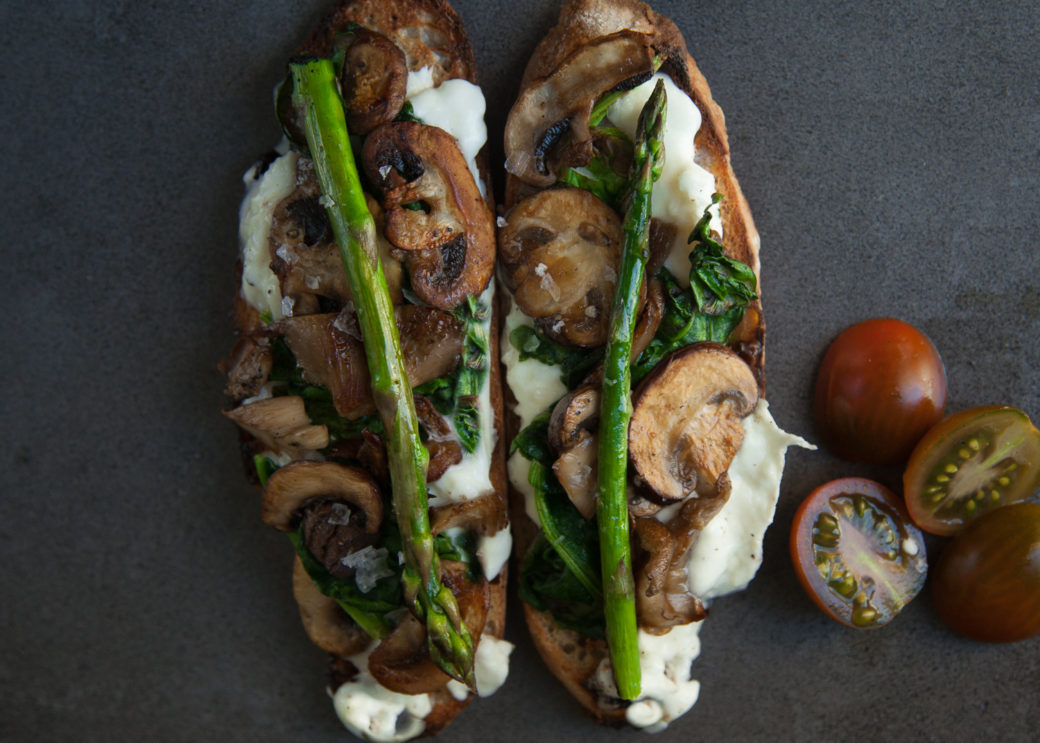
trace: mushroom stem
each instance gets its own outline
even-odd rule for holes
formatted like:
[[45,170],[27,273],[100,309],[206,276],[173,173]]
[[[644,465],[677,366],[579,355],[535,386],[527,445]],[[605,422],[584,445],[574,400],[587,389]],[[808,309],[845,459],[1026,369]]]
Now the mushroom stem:
[[474,642],[464,623],[453,594],[439,580],[439,566],[430,528],[425,484],[428,454],[422,445],[412,391],[405,369],[392,305],[377,246],[374,221],[368,209],[350,146],[342,101],[337,93],[335,70],[329,59],[299,59],[290,65],[294,81],[294,105],[305,111],[306,135],[325,198],[328,215],[346,269],[357,308],[375,402],[386,431],[392,490],[392,501],[402,539],[404,562],[402,577],[405,601],[426,626],[430,655],[445,672],[475,689],[473,676]]
[[635,324],[644,271],[649,255],[649,229],[653,181],[659,176],[664,157],[662,135],[666,113],[666,96],[663,84],[660,80],[641,113],[637,130],[628,205],[623,227],[624,243],[606,347],[600,420],[598,470],[600,497],[596,505],[607,635],[616,685],[621,698],[631,700],[639,697],[641,688],[635,596],[626,491],[628,427],[632,411],[630,392],[630,363]]

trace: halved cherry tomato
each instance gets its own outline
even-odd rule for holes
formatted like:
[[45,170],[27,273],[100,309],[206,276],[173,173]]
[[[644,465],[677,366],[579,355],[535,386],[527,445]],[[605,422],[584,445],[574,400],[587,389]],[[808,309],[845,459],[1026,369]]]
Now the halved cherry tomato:
[[816,380],[814,403],[814,415],[817,428],[827,448],[842,459],[888,465],[904,463],[921,436],[942,417],[946,396],[946,376],[942,361],[932,342],[913,326],[899,320],[882,318],[869,320],[849,327],[836,338],[826,352]]
[[997,509],[974,521],[945,547],[933,574],[932,592],[935,605],[942,618],[955,630],[972,639],[990,642],[1007,642],[1025,639],[1040,633],[1040,504],[1019,503]]
[[874,628],[884,625],[896,616],[920,591],[927,573],[926,549],[921,532],[911,523],[901,500],[881,484],[862,478],[845,478],[828,482],[812,492],[797,510],[791,530],[790,551],[800,582],[807,593],[824,612],[837,621],[855,628]]
[[928,431],[913,451],[903,477],[905,499],[912,519],[921,528],[934,534],[951,535],[963,529],[968,522],[989,510],[1025,499],[1040,486],[1040,433],[1021,410],[1010,406],[982,406],[953,414]]

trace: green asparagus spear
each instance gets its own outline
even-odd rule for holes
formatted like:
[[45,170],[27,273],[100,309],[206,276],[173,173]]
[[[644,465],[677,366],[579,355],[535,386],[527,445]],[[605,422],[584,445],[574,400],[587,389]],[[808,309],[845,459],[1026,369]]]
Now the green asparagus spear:
[[606,346],[599,434],[598,469],[599,495],[597,511],[607,635],[616,685],[621,699],[637,699],[640,693],[641,683],[626,487],[628,426],[631,417],[630,374],[631,350],[639,295],[649,251],[648,241],[653,181],[659,177],[664,157],[662,137],[666,112],[666,93],[660,80],[641,112],[637,129],[630,189],[624,223],[625,240],[611,317],[609,338]]
[[392,488],[392,503],[401,534],[404,559],[402,581],[406,603],[426,626],[430,655],[443,671],[474,688],[473,669],[474,646],[452,592],[439,581],[439,564],[430,530],[425,479],[429,455],[421,443],[411,387],[404,368],[394,313],[376,244],[374,221],[367,207],[354,160],[332,61],[307,57],[293,61],[294,104],[305,111],[306,138],[324,196],[325,205],[352,288],[368,363],[374,400],[386,432]]

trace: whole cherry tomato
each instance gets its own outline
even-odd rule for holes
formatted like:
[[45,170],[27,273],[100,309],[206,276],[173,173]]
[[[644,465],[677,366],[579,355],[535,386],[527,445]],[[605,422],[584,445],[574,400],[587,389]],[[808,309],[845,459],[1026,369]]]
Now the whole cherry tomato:
[[800,582],[807,593],[822,610],[838,622],[857,628],[874,628],[889,622],[917,595],[924,583],[927,571],[926,549],[921,532],[911,523],[901,500],[881,484],[862,478],[845,478],[828,482],[812,492],[801,505],[795,515],[790,538],[790,551]]
[[951,628],[972,639],[990,642],[1007,642],[1025,639],[1040,633],[1040,506],[1033,503],[1018,503],[996,509],[974,521],[944,548],[933,575],[932,590],[935,605],[940,615]]
[[911,518],[922,530],[941,535],[952,535],[964,528],[970,521],[999,506],[1003,506],[1028,498],[1040,485],[1040,433],[1021,410],[1010,406],[984,406],[961,411],[946,418],[927,432],[914,449],[903,476],[904,495]]
[[946,396],[946,377],[943,362],[931,341],[913,326],[896,319],[872,319],[852,326],[840,334],[827,350],[817,377],[814,400],[814,415],[817,428],[826,446],[836,455],[846,460],[888,465],[904,463],[920,437],[942,417]]

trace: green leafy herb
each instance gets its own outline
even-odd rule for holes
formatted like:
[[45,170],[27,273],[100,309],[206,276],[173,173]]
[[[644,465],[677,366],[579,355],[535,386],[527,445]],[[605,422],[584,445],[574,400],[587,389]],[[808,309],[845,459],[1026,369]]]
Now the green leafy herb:
[[513,440],[510,449],[510,454],[519,451],[525,458],[534,462],[539,462],[550,468],[555,458],[548,444],[548,428],[552,407],[538,416],[534,420],[521,430]]
[[533,460],[530,464],[529,481],[535,491],[536,506],[543,534],[581,584],[593,595],[600,595],[602,591],[599,568],[598,543],[598,532],[595,522],[584,519],[558,482],[551,468]]
[[436,410],[443,415],[450,415],[455,408],[454,392],[455,382],[453,376],[446,376],[433,379],[413,389],[415,393],[426,397],[432,402]]
[[[584,519],[570,500],[550,468],[555,457],[548,444],[548,428],[550,413],[548,409],[523,429],[512,442],[511,451],[518,451],[530,461],[529,481],[534,489],[537,510],[542,529],[540,539],[549,548],[530,552],[525,559],[521,580],[521,594],[535,608],[550,611],[560,624],[597,636],[602,636],[603,619],[599,570],[598,535],[595,522]],[[576,602],[573,608],[567,608],[571,598]],[[573,617],[567,612],[578,612]]]
[[539,610],[548,612],[559,626],[596,638],[605,639],[605,626],[602,599],[596,595],[590,594],[543,535],[539,535],[521,563],[519,592],[522,600]]
[[415,115],[413,105],[411,101],[405,101],[400,111],[394,121],[408,121],[422,123],[422,121],[419,117]]
[[[743,317],[746,308],[756,297],[756,279],[751,267],[725,255],[723,246],[710,235],[710,214],[707,208],[689,238],[693,248],[691,255],[690,289],[683,289],[665,268],[658,275],[665,287],[665,312],[657,332],[632,369],[633,384],[637,383],[666,356],[673,351],[699,341],[712,341],[724,343]],[[722,196],[716,194],[712,203],[718,203]]]
[[404,606],[401,590],[401,566],[395,566],[397,551],[388,552],[387,567],[395,571],[392,575],[381,578],[369,592],[361,592],[353,578],[337,578],[331,575],[324,566],[307,548],[302,526],[295,532],[289,532],[289,537],[305,570],[320,591],[334,600],[367,634],[376,639],[381,639],[389,633],[393,625],[384,615]]
[[520,360],[535,359],[545,364],[561,366],[562,380],[568,389],[576,387],[592,368],[603,359],[603,348],[588,349],[568,347],[553,341],[529,325],[519,325],[510,334],[510,344],[520,352]]
[[265,486],[271,474],[279,469],[278,465],[274,463],[271,459],[261,454],[258,454],[253,456],[253,462],[257,477],[261,487]]
[[455,410],[454,424],[461,443],[467,451],[474,452],[480,440],[479,394],[488,376],[490,347],[487,331],[484,324],[491,310],[476,297],[470,296],[454,313],[464,323],[466,330],[454,388]]

